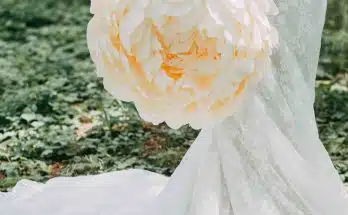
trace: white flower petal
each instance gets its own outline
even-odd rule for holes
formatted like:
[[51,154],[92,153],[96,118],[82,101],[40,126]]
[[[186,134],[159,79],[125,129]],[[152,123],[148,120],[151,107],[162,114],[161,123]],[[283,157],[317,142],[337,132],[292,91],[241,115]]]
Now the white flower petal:
[[182,125],[188,123],[197,128],[208,127],[222,120],[233,113],[251,86],[255,86],[260,78],[272,70],[271,56],[273,50],[279,43],[279,37],[276,28],[272,26],[267,16],[277,15],[278,9],[272,0],[141,0],[91,0],[91,12],[95,14],[88,27],[87,33],[88,45],[92,59],[96,66],[98,75],[104,78],[105,88],[114,96],[122,100],[134,102],[142,119],[158,124],[163,121],[173,128],[178,128]]

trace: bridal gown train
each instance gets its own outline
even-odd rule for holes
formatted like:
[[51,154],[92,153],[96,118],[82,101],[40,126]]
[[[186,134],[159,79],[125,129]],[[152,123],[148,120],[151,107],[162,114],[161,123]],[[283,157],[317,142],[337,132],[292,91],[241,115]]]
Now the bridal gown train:
[[236,113],[211,129],[203,129],[174,173],[170,178],[154,173],[142,170],[127,170],[92,176],[84,176],[72,178],[55,178],[44,184],[23,180],[9,193],[0,193],[0,215],[257,215],[348,215],[348,199],[343,184],[334,168],[326,151],[319,139],[313,110],[315,82],[321,35],[325,16],[326,0],[277,0],[281,14],[273,21],[279,32],[280,38],[280,49],[271,57],[277,70],[268,73],[253,91],[249,92]]

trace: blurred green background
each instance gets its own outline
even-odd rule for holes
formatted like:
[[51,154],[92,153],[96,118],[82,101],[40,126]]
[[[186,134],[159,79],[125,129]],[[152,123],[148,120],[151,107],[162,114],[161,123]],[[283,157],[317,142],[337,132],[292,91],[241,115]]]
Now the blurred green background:
[[[141,120],[131,104],[119,102],[108,95],[94,73],[94,67],[90,59],[85,37],[86,26],[90,18],[88,0],[25,0],[0,0],[0,192],[13,187],[18,180],[25,178],[43,182],[55,176],[71,176],[93,174],[133,167],[146,169],[164,174],[169,176],[199,132],[186,126],[178,130],[170,129],[164,125],[154,126]],[[348,182],[348,25],[348,2],[340,0],[329,0],[329,4],[317,81],[317,92],[315,108],[321,138],[344,182]]]

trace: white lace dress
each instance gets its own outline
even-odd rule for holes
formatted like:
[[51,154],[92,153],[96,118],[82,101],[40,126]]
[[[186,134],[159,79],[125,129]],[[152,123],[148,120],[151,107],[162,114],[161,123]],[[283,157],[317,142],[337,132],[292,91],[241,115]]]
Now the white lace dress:
[[73,178],[55,178],[44,184],[27,181],[20,181],[11,193],[0,194],[0,215],[256,215],[348,215],[348,199],[343,185],[329,158],[328,154],[319,139],[313,110],[315,75],[319,55],[320,41],[325,15],[326,0],[276,0],[281,14],[273,21],[279,32],[280,40],[280,49],[271,57],[277,71],[266,75],[258,85],[256,90],[249,93],[238,111],[233,115],[211,129],[203,129],[170,179],[144,170],[127,170],[93,176],[84,176]]

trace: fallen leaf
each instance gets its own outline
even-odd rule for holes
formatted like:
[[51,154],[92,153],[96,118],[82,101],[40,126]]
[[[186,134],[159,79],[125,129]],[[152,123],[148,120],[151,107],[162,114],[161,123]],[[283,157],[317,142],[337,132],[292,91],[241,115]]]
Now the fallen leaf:
[[4,173],[0,171],[0,181],[5,179],[5,174]]
[[157,152],[159,150],[163,149],[164,145],[166,141],[166,138],[159,136],[152,136],[144,143],[145,155],[152,154],[153,152]]
[[80,122],[83,123],[92,123],[92,119],[87,116],[80,116],[79,119]]
[[112,131],[116,132],[120,132],[124,131],[128,128],[128,124],[126,123],[117,123],[113,125],[112,126]]
[[78,140],[81,139],[81,138],[86,136],[86,133],[92,129],[95,125],[94,123],[84,123],[82,124],[77,128],[76,133],[77,138],[76,136],[77,141]]
[[50,172],[51,176],[56,177],[61,171],[64,167],[64,165],[60,163],[53,163],[50,167]]

